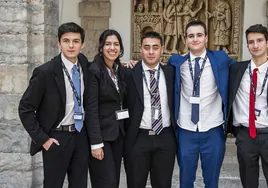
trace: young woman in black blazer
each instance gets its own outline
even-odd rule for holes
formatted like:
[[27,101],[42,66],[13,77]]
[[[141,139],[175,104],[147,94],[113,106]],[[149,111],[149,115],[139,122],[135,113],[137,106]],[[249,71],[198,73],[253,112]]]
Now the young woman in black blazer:
[[123,119],[118,120],[117,117],[118,113],[122,112],[122,106],[126,90],[126,86],[123,80],[124,75],[122,66],[119,58],[123,56],[124,50],[121,37],[117,31],[108,29],[101,34],[99,40],[98,54],[95,56],[94,60],[89,69],[88,76],[88,102],[86,110],[86,120],[91,148],[91,154],[89,161],[89,166],[92,188],[119,188],[120,171],[123,153],[124,131],[124,126]]

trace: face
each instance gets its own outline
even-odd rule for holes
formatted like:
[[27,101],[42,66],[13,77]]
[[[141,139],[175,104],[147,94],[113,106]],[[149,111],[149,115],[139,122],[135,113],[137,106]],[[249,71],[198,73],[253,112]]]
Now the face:
[[102,50],[103,52],[104,59],[106,63],[114,63],[115,60],[119,57],[120,51],[120,44],[118,38],[114,35],[110,35],[112,36],[108,36],[106,39]]
[[144,38],[142,42],[140,51],[141,53],[142,58],[144,62],[148,67],[153,68],[159,63],[161,54],[163,53],[163,46],[161,46],[160,40],[156,38]]
[[206,34],[205,36],[205,31],[203,27],[199,25],[195,26],[191,26],[187,29],[186,36],[186,42],[191,53],[192,53],[195,55],[200,55],[205,51],[206,47],[207,39],[208,41]]
[[258,33],[249,33],[247,37],[247,46],[253,58],[256,57],[262,57],[267,56],[267,53],[268,43],[265,38],[264,34]]
[[80,33],[77,33],[69,32],[64,34],[63,34],[60,39],[60,42],[58,42],[58,46],[60,47],[61,51],[65,57],[66,58],[73,63],[75,63],[77,59],[77,57],[80,52],[84,46],[84,42],[83,44],[82,41]]

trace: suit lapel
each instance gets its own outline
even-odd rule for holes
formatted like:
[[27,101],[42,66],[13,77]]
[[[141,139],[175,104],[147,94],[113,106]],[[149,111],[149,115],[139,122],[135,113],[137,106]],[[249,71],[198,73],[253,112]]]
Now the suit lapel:
[[239,63],[239,68],[237,72],[234,74],[236,74],[234,82],[234,86],[232,95],[231,95],[232,97],[232,101],[231,99],[232,103],[234,100],[238,89],[242,78],[248,66],[248,63],[250,63],[250,61],[246,61],[245,63]]
[[144,104],[144,100],[143,87],[143,83],[142,68],[142,64],[141,62],[137,64],[133,69],[132,75],[136,88],[142,104]]
[[55,68],[55,80],[59,90],[63,104],[65,105],[66,101],[66,91],[63,72],[61,61],[60,55],[56,57]]
[[166,83],[167,90],[168,102],[170,109],[172,106],[172,102],[171,104],[172,98],[171,100],[172,90],[173,84],[172,84],[173,82],[170,72],[168,72],[168,66],[162,66],[160,63],[160,66],[163,72],[164,72]]
[[218,67],[217,60],[213,57],[215,56],[212,56],[208,51],[207,55],[211,65],[214,76],[216,82],[217,88],[221,88],[219,86],[219,80],[218,71]]

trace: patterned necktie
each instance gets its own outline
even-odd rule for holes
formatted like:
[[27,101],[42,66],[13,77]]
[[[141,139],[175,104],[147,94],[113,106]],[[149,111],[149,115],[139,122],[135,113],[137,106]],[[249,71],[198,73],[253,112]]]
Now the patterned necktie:
[[[162,131],[163,127],[162,121],[161,104],[159,90],[159,88],[156,81],[154,74],[155,74],[155,70],[149,70],[150,74],[150,91],[153,96],[151,96],[151,111],[152,117],[151,115],[152,123],[152,129],[157,135]],[[158,114],[155,112],[158,111]],[[155,116],[158,115],[158,117]]]
[[[249,134],[251,138],[255,138],[256,136],[256,129],[255,122],[256,118],[255,111],[255,99],[254,94],[252,88],[252,84],[250,84],[250,93],[249,110]],[[258,68],[255,68],[253,71],[252,79],[254,87],[255,93],[256,95],[257,81],[257,74]]]
[[[198,57],[194,59],[196,60],[195,61],[194,78],[193,85],[194,93],[195,93],[194,97],[200,97],[200,79],[197,84],[196,83],[198,79],[199,73],[200,75],[200,71],[199,60],[202,58]],[[192,104],[191,119],[191,121],[195,124],[197,124],[199,120],[199,104]],[[196,87],[194,86],[196,85]]]
[[[81,95],[81,91],[80,84],[81,86],[80,79],[80,72],[79,74],[77,65],[74,65],[72,69],[72,79],[73,83],[78,95],[80,98],[80,100],[82,100]],[[83,126],[83,118],[81,119],[75,119],[75,127],[78,132],[80,132]],[[80,107],[79,107],[77,99],[74,93],[74,98],[75,106],[74,104],[75,111],[74,109],[75,113],[82,113],[82,103]]]

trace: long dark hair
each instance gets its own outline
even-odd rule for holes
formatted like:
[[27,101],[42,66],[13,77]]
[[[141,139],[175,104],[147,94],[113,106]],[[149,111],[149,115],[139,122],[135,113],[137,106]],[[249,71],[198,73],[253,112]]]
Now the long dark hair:
[[[122,66],[120,61],[120,57],[122,57],[124,53],[124,49],[121,37],[119,33],[115,30],[110,29],[106,29],[100,36],[99,39],[98,54],[94,57],[94,61],[99,64],[98,65],[101,71],[101,79],[104,79],[105,82],[103,83],[107,84],[108,82],[109,76],[107,79],[107,74],[104,72],[107,72],[107,68],[103,55],[103,48],[105,44],[105,42],[108,36],[110,36],[115,35],[117,38],[119,42],[120,48],[120,52],[118,57],[117,57],[113,66],[113,69],[118,79],[120,85],[123,90],[125,89],[125,84],[123,81],[124,75],[122,70]],[[116,71],[116,66],[118,67]]]

